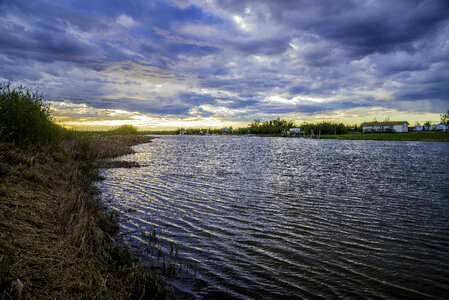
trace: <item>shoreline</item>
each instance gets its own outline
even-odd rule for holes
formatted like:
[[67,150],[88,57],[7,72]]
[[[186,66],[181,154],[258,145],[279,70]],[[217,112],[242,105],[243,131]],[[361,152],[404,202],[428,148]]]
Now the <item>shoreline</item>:
[[[325,139],[352,140],[362,140],[385,141],[404,141],[433,142],[449,142],[449,132],[419,132],[397,133],[366,133],[357,132],[353,133],[346,134],[328,135],[322,135],[320,136],[315,133],[314,138]],[[309,139],[311,135],[301,136],[283,136],[280,134],[254,134],[254,136],[263,137],[272,137],[295,138],[304,138]],[[246,136],[243,134],[237,134],[233,135],[229,134],[223,134],[226,136]],[[193,135],[194,136],[204,136],[202,135]],[[176,133],[171,135],[177,135]]]
[[117,221],[98,197],[100,191],[92,184],[102,178],[98,174],[98,167],[133,167],[137,165],[118,161],[105,163],[104,159],[133,153],[131,146],[150,142],[153,138],[144,135],[102,136],[97,135],[78,139],[66,140],[58,151],[37,146],[24,148],[11,143],[0,142],[0,294],[3,299],[22,298],[122,298],[127,299],[145,296],[157,299],[167,298],[167,288],[163,278],[152,272],[138,260],[132,257],[126,248],[115,244],[114,239],[119,227]]
[[352,140],[362,140],[385,141],[403,141],[436,142],[449,142],[449,132],[409,132],[405,133],[353,133],[337,135],[327,135],[321,136],[321,139],[329,139]]

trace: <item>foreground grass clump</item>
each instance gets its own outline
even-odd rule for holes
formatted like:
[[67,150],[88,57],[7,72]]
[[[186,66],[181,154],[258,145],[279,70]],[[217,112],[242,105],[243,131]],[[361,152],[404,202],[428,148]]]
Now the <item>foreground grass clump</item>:
[[[100,193],[91,183],[100,177],[94,163],[97,159],[130,153],[129,145],[148,142],[149,138],[145,136],[133,135],[113,137],[88,136],[68,131],[51,123],[49,111],[42,99],[24,90],[12,90],[8,88],[1,91],[0,120],[1,128],[0,153],[0,295],[1,299],[70,298],[114,298],[125,299],[144,298],[161,299],[166,297],[164,281],[130,256],[127,250],[113,243],[118,226],[96,195]],[[32,128],[41,128],[36,138],[32,137],[32,132],[26,128],[25,123]],[[9,116],[7,111],[13,111],[28,121]]]
[[[65,154],[50,152],[38,152],[20,148],[10,143],[0,143],[0,290],[3,299],[19,297],[18,285],[23,286],[20,293],[23,298],[63,298],[72,297],[79,298],[106,297],[133,298],[142,295],[157,295],[164,287],[162,281],[152,274],[113,243],[112,239],[118,227],[95,195],[99,193],[91,184],[91,180],[96,174],[89,164],[72,160]],[[141,289],[146,286],[146,290]]]

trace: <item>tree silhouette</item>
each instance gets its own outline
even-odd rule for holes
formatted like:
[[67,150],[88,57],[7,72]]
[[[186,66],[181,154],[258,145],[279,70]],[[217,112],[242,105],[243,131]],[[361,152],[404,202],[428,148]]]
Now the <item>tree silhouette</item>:
[[446,124],[449,125],[449,109],[448,112],[446,114],[442,114],[440,115],[441,121],[442,124]]

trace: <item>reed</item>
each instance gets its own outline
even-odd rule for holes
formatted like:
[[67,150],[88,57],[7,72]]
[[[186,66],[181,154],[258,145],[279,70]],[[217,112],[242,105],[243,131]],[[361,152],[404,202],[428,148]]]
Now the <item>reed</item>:
[[97,196],[99,192],[93,185],[93,181],[100,179],[94,160],[131,153],[130,145],[149,141],[148,137],[138,135],[104,136],[99,135],[93,136],[66,130],[54,124],[51,119],[50,111],[41,97],[22,88],[13,90],[7,85],[3,85],[0,94],[0,297],[4,299],[21,298],[25,299],[46,298],[115,298],[126,299],[143,298],[164,299],[168,293],[165,284],[161,277],[130,256],[128,251],[114,242],[118,226],[114,219],[105,208]]

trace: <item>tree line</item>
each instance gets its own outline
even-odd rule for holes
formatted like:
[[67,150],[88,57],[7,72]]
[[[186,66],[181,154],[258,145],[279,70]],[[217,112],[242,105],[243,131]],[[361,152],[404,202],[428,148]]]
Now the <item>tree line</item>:
[[307,123],[305,122],[299,125],[294,122],[294,121],[277,118],[278,119],[262,122],[258,121],[260,120],[255,120],[248,125],[248,127],[242,128],[239,129],[239,133],[264,134],[272,135],[276,135],[281,134],[288,131],[292,128],[300,128],[306,135],[315,134],[329,135],[334,134],[343,134],[347,133],[351,131],[359,131],[359,127],[356,125],[353,126],[342,123],[331,122]]
[[308,123],[305,122],[299,125],[291,120],[278,118],[267,121],[253,120],[248,126],[239,128],[235,130],[231,127],[223,129],[189,128],[180,128],[175,132],[179,134],[182,132],[193,134],[201,133],[220,134],[226,133],[231,134],[251,134],[274,135],[281,135],[287,132],[292,128],[300,128],[306,135],[315,134],[329,135],[334,134],[344,134],[353,131],[361,131],[361,127],[357,125],[346,125],[343,123],[330,122]]
[[[318,134],[324,135],[345,134],[352,132],[362,132],[362,126],[356,124],[352,125],[347,125],[343,123],[331,122],[324,121],[316,123],[309,123],[305,122],[298,124],[291,120],[277,118],[272,120],[266,121],[254,120],[246,127],[242,127],[234,130],[230,127],[225,129],[219,129],[205,128],[199,129],[179,128],[175,133],[186,132],[194,134],[202,133],[219,134],[227,133],[240,134],[251,134],[274,135],[280,135],[288,131],[292,128],[300,128],[305,135]],[[441,114],[441,123],[449,125],[449,110],[447,114]],[[429,121],[424,124],[428,124],[430,126],[431,122]]]

